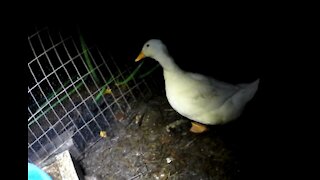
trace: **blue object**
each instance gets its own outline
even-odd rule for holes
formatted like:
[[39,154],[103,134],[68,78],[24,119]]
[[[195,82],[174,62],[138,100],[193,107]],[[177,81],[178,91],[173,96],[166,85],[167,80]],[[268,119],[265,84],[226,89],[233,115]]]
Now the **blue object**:
[[52,180],[52,178],[46,173],[41,169],[35,165],[31,163],[28,163],[28,180]]

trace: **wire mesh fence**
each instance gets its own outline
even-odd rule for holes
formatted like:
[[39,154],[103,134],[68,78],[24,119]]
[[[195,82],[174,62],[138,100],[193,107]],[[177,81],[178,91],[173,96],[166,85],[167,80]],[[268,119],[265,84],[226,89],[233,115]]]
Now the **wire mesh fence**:
[[[51,156],[65,149],[69,149],[77,159],[83,152],[100,139],[99,132],[107,130],[112,128],[112,121],[117,119],[120,115],[130,111],[132,102],[151,93],[148,83],[142,78],[134,78],[130,75],[135,71],[122,64],[117,64],[109,54],[106,58],[96,47],[87,47],[84,40],[81,35],[77,36],[72,36],[46,27],[41,29],[36,29],[36,32],[28,37],[28,41],[33,55],[28,62],[28,153],[29,162],[40,164]],[[126,80],[127,77],[131,77],[130,81]]]

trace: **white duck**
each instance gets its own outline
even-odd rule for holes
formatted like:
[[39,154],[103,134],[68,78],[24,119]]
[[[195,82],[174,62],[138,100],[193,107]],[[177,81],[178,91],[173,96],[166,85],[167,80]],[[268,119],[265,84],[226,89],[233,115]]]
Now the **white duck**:
[[259,79],[251,83],[234,85],[219,81],[203,75],[184,71],[175,64],[174,59],[170,56],[166,47],[161,40],[155,39],[151,39],[145,43],[139,55],[136,59],[136,62],[146,57],[150,57],[159,62],[163,69],[165,84],[166,95],[169,102],[173,109],[183,116],[197,122],[192,122],[191,132],[200,133],[206,131],[207,129],[206,125],[212,125],[223,124],[235,119],[240,116],[246,103],[252,99],[258,89]]

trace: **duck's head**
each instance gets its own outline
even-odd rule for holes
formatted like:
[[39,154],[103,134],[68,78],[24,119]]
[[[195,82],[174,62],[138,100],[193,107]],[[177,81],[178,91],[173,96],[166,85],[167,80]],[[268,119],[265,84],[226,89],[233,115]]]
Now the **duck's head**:
[[155,59],[157,61],[159,60],[156,57],[156,56],[166,54],[164,55],[168,55],[168,52],[166,47],[161,40],[157,39],[150,39],[152,40],[148,40],[144,45],[139,55],[135,60],[135,62],[139,61],[144,58],[147,57],[149,57]]

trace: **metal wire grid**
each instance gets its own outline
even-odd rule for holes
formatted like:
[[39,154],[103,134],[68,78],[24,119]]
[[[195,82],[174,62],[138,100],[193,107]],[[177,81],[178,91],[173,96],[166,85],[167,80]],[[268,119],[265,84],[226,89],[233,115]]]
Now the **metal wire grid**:
[[[28,161],[39,164],[68,144],[70,139],[79,152],[83,153],[95,142],[99,140],[99,131],[112,128],[109,121],[117,119],[117,114],[127,112],[131,108],[130,104],[138,98],[147,93],[141,89],[150,91],[147,84],[144,80],[133,80],[123,86],[117,86],[111,83],[106,87],[112,90],[112,94],[103,95],[100,101],[95,100],[95,98],[102,88],[102,86],[111,80],[117,79],[121,81],[131,73],[130,69],[121,72],[121,69],[112,58],[105,59],[102,54],[97,48],[81,49],[75,38],[71,36],[67,37],[59,32],[51,32],[48,27],[39,30],[28,38],[29,43],[34,57],[28,64],[29,72],[28,93],[29,97],[28,110]],[[88,64],[86,64],[84,54],[86,50],[89,55],[93,66],[93,69],[88,68]],[[98,75],[98,83],[93,74]]]

